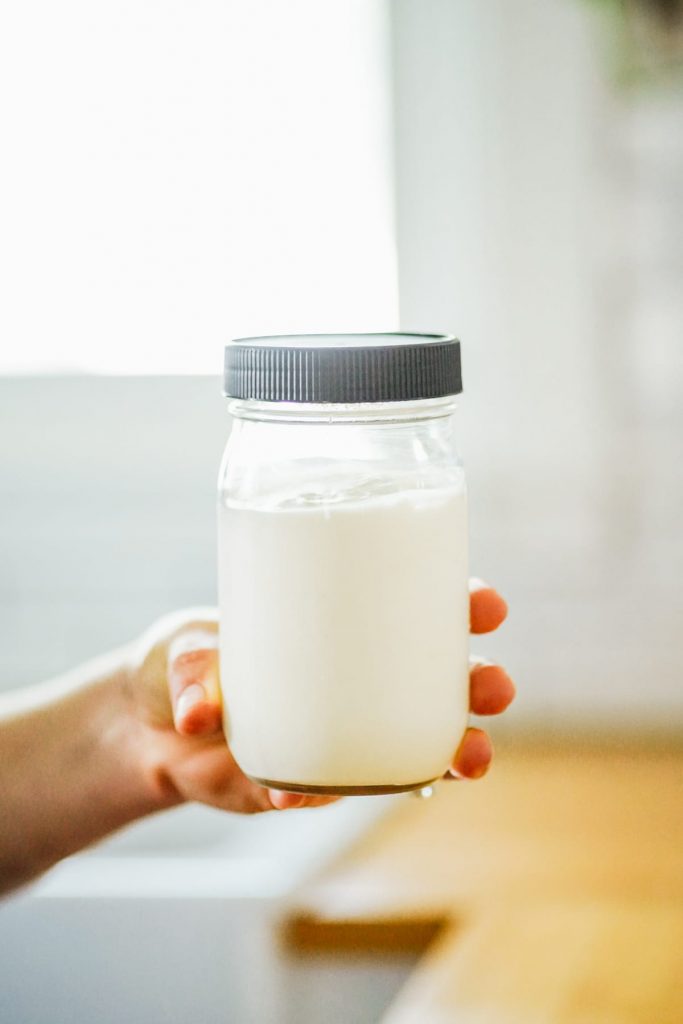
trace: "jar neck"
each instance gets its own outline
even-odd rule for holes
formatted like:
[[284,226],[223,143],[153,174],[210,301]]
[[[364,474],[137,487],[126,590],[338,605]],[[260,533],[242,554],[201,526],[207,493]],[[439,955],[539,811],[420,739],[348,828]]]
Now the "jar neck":
[[420,421],[446,418],[452,416],[456,409],[455,396],[447,396],[442,398],[405,402],[336,404],[332,403],[319,404],[311,403],[262,402],[251,400],[229,399],[229,413],[237,419],[273,422],[342,424],[346,423],[361,424],[406,424]]

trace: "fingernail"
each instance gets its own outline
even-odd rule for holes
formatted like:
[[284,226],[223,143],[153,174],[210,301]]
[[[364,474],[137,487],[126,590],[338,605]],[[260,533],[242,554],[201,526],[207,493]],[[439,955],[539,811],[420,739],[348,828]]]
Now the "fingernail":
[[176,702],[175,715],[177,721],[184,718],[192,708],[206,700],[206,695],[204,687],[201,684],[193,683],[183,690]]
[[280,810],[284,809],[282,802],[283,796],[282,792],[278,790],[268,789],[268,797],[272,806],[276,809]]
[[486,589],[491,589],[491,586],[483,580],[476,577],[472,577],[469,582],[469,586],[470,592],[473,592]]
[[278,810],[296,809],[304,805],[305,801],[305,796],[301,796],[284,791],[276,790],[269,790],[269,798],[274,808]]
[[283,794],[283,809],[296,809],[301,807],[305,804],[306,800],[305,796],[291,793]]
[[491,667],[497,663],[483,657],[472,655],[469,659],[470,672],[475,672],[482,668]]
[[449,768],[449,773],[456,781],[473,781],[482,777],[488,770],[489,764],[478,766],[470,771],[466,774],[461,773],[454,768]]

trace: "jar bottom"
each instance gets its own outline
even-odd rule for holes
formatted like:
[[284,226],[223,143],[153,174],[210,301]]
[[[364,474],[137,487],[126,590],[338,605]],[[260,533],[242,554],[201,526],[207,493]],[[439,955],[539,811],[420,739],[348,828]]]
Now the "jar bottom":
[[389,785],[367,786],[319,786],[298,784],[266,779],[250,775],[246,776],[261,787],[315,796],[344,796],[385,795],[398,794],[422,789],[434,784],[438,779],[433,778],[423,781],[395,786]]

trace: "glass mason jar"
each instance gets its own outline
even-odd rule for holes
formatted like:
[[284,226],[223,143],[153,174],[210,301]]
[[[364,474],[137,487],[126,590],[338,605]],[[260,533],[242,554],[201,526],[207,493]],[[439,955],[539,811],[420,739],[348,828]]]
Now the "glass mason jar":
[[459,341],[447,335],[370,334],[271,337],[239,340],[226,347],[225,388],[233,423],[219,476],[219,586],[221,675],[227,740],[241,769],[260,785],[298,792],[332,794],[391,793],[421,788],[443,775],[464,731],[468,713],[468,639],[469,617],[465,480],[454,439],[454,396],[461,391]]

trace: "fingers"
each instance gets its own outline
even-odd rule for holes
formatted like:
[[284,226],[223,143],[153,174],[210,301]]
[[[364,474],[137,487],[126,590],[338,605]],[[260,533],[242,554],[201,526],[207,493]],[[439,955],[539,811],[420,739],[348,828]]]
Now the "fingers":
[[[494,715],[503,712],[513,700],[516,692],[514,684],[502,667],[476,659],[470,672],[470,708],[473,713],[481,715]],[[468,728],[455,755],[448,773],[451,777],[474,779],[480,778],[487,772],[493,757],[493,748],[489,737],[484,731],[476,728]],[[506,602],[495,590],[477,578],[470,580],[470,628],[472,633],[479,634],[494,631],[505,619],[508,611]]]
[[182,735],[208,735],[221,730],[221,700],[219,684],[217,638],[215,631],[204,626],[197,626],[179,633],[169,644],[167,674],[175,728]]
[[[494,715],[503,712],[513,700],[516,692],[514,684],[508,675],[501,667],[482,660],[472,659],[473,663],[470,673],[470,708],[473,713],[480,715]],[[493,758],[493,747],[489,736],[482,730],[470,727],[466,731],[445,778],[476,779],[481,777],[487,772]]]
[[487,716],[500,714],[509,706],[515,697],[516,691],[514,683],[505,671],[500,666],[481,660],[473,659],[473,664],[470,671],[470,709],[474,714]]
[[489,736],[483,731],[476,728],[468,728],[454,757],[446,777],[465,779],[479,779],[487,772],[493,757],[493,748]]
[[470,582],[470,629],[472,633],[478,634],[490,632],[496,629],[506,618],[508,609],[505,601],[493,588],[479,579],[473,578]]

